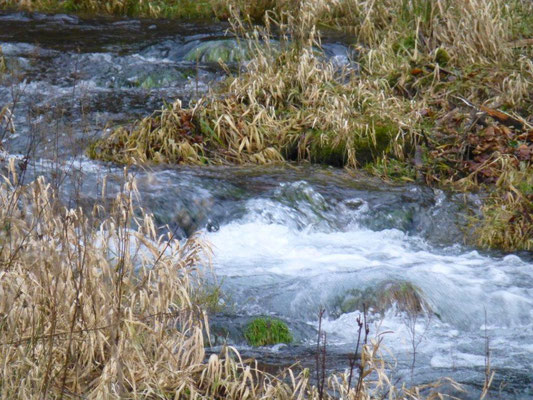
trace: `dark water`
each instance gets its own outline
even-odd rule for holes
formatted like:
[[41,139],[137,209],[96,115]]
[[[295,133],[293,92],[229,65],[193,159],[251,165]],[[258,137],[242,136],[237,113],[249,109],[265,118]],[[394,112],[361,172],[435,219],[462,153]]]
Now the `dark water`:
[[[355,320],[365,302],[378,306],[375,300],[390,285],[407,284],[416,289],[431,313],[412,320],[396,306],[369,312],[371,336],[385,331],[384,342],[398,360],[394,376],[411,381],[412,333],[418,343],[414,380],[421,383],[447,375],[467,385],[467,397],[475,396],[484,379],[486,336],[491,346],[491,363],[496,371],[494,396],[511,399],[533,398],[533,265],[531,254],[486,254],[462,245],[466,214],[480,206],[478,197],[453,195],[413,184],[389,185],[362,174],[321,167],[221,168],[160,167],[148,170],[135,169],[142,205],[182,238],[199,229],[213,247],[214,284],[221,284],[223,295],[212,321],[215,346],[225,341],[236,344],[246,355],[257,356],[264,365],[290,365],[296,358],[312,368],[319,307],[327,308],[324,328],[328,334],[328,368],[343,370],[356,338]],[[2,158],[30,156],[29,177],[43,173],[59,186],[66,204],[90,204],[96,200],[103,177],[107,175],[111,193],[121,185],[123,173],[120,167],[88,160],[84,155],[85,146],[109,126],[137,119],[179,97],[185,104],[203,93],[225,75],[213,58],[221,54],[234,61],[246,56],[225,33],[226,25],[196,25],[164,21],[110,20],[82,20],[75,17],[0,13],[0,43],[9,71],[0,78],[0,105],[8,105],[14,115],[15,132],[0,131],[3,147],[10,152]],[[253,316],[270,315],[286,320],[295,335],[295,344],[253,349],[244,344],[243,329]],[[340,64],[350,63],[346,46],[333,39],[325,42],[326,54]]]

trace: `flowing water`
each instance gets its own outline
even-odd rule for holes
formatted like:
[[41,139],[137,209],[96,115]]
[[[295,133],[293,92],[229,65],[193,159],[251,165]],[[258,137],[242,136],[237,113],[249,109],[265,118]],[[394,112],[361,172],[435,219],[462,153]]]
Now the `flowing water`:
[[[413,184],[390,185],[358,173],[310,166],[306,167],[216,168],[164,167],[132,171],[137,177],[143,207],[153,213],[159,225],[167,225],[183,239],[197,230],[212,245],[214,272],[212,286],[220,285],[223,293],[211,318],[214,352],[223,341],[237,345],[245,354],[258,357],[266,367],[289,365],[296,360],[312,368],[318,327],[317,314],[321,306],[327,310],[323,324],[328,340],[328,369],[343,370],[357,338],[356,317],[369,306],[370,337],[382,333],[383,343],[396,358],[395,376],[404,381],[427,382],[447,375],[464,384],[468,392],[459,397],[476,397],[484,379],[487,337],[491,355],[491,365],[496,371],[494,395],[509,399],[533,398],[533,258],[530,253],[512,254],[486,253],[464,246],[462,228],[469,212],[475,212],[481,201],[475,196],[454,195]],[[247,56],[237,43],[224,35],[226,26],[142,20],[85,20],[63,15],[0,14],[0,44],[9,71],[1,78],[0,105],[9,104],[16,132],[0,131],[4,149],[29,159],[28,175],[45,174],[60,189],[66,204],[95,202],[104,174],[113,190],[121,184],[122,168],[86,159],[83,149],[110,125],[132,121],[179,97],[184,103],[200,95],[225,75],[214,60],[221,55],[234,62]],[[255,349],[246,345],[242,329],[255,316],[273,315],[289,323],[296,343]],[[344,66],[353,62],[345,45],[332,39],[325,42],[325,54]],[[408,292],[429,312],[418,315],[390,300],[391,293]],[[417,350],[413,369],[413,342]]]

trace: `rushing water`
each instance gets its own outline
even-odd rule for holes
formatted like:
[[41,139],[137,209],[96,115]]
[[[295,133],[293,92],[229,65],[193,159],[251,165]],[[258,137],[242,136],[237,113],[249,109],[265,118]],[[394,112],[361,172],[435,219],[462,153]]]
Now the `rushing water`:
[[[475,396],[484,379],[486,337],[491,351],[491,364],[496,371],[494,389],[507,399],[533,398],[533,261],[530,253],[510,254],[483,253],[461,245],[466,214],[480,206],[476,196],[458,196],[415,185],[388,185],[359,173],[352,175],[336,169],[314,167],[282,168],[159,168],[149,171],[135,170],[143,206],[153,212],[159,225],[166,224],[183,238],[199,229],[213,247],[214,283],[222,285],[221,311],[212,317],[215,346],[227,340],[267,364],[286,365],[298,359],[311,368],[317,332],[317,311],[323,306],[327,311],[324,328],[328,335],[328,368],[339,370],[345,368],[356,337],[356,319],[365,303],[376,306],[369,313],[371,336],[383,333],[383,344],[391,350],[397,360],[396,375],[406,381],[426,382],[447,375],[465,384],[469,392],[461,397]],[[30,156],[30,174],[45,174],[61,188],[65,202],[91,203],[98,197],[98,187],[104,175],[108,175],[111,187],[121,184],[122,168],[85,159],[82,152],[88,142],[101,134],[107,124],[123,123],[145,115],[178,97],[185,102],[204,93],[206,89],[224,75],[220,68],[201,52],[208,45],[226,40],[225,48],[233,55],[244,56],[224,35],[224,25],[205,26],[162,21],[112,20],[81,20],[74,17],[0,13],[0,44],[10,72],[1,79],[0,105],[9,104],[14,114],[15,134],[2,134],[3,146],[12,153]],[[295,345],[253,349],[246,346],[242,329],[253,316],[272,315],[287,321],[296,339]],[[380,310],[376,298],[395,283],[416,289],[431,313],[414,320],[394,305]],[[333,41],[325,45],[327,54],[341,63],[350,63],[346,47]],[[411,377],[413,331],[417,345],[414,372]]]

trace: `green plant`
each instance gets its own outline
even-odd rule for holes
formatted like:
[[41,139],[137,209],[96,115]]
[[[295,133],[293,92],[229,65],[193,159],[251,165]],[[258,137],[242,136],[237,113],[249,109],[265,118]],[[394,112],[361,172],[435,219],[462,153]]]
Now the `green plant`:
[[278,319],[265,317],[255,319],[248,324],[245,329],[244,335],[249,344],[253,346],[260,346],[271,345],[279,343],[292,343],[293,338],[287,325],[282,321]]

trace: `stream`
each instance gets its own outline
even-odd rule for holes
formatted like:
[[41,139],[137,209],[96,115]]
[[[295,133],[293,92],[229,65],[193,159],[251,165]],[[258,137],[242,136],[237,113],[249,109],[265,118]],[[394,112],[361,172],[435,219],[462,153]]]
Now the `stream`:
[[[138,183],[142,206],[183,239],[197,231],[212,245],[214,276],[209,279],[213,286],[220,286],[222,294],[210,319],[213,341],[210,351],[217,352],[225,341],[236,346],[246,356],[254,356],[267,368],[285,367],[297,361],[313,369],[320,307],[326,310],[323,327],[328,339],[327,369],[344,371],[357,338],[357,318],[367,306],[371,338],[381,333],[387,359],[396,361],[393,376],[403,382],[425,383],[446,376],[464,384],[466,392],[457,395],[462,398],[478,398],[485,378],[486,346],[488,341],[491,367],[496,371],[491,398],[533,399],[533,255],[526,252],[511,254],[485,252],[463,245],[463,232],[469,213],[477,212],[481,203],[477,195],[453,194],[414,184],[387,184],[361,173],[317,166],[259,167],[202,167],[160,166],[148,169],[132,168]],[[197,24],[159,20],[82,19],[71,16],[0,12],[0,45],[8,70],[0,79],[0,108],[7,104],[13,112],[14,132],[0,131],[0,141],[9,154],[29,157],[28,178],[44,174],[59,189],[66,205],[95,203],[103,177],[108,176],[110,194],[122,184],[122,167],[89,160],[84,153],[86,146],[109,128],[147,115],[179,97],[185,103],[200,96],[226,75],[215,59],[223,56],[231,64],[246,58],[246,53],[226,33],[226,24]],[[247,345],[243,335],[245,325],[256,316],[274,316],[288,323],[295,340],[293,344],[253,348]],[[402,290],[414,292],[428,313],[415,317],[386,296]],[[324,53],[341,65],[355,64],[348,47],[334,37],[324,40]],[[413,342],[417,348],[413,370]]]

